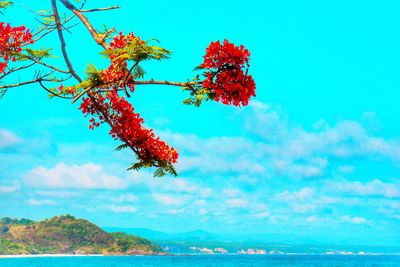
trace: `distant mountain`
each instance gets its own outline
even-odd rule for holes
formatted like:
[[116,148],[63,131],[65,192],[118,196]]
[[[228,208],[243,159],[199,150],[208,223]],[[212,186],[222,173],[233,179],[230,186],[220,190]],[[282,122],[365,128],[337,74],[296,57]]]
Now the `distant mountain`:
[[158,241],[223,241],[227,239],[227,237],[222,236],[215,234],[202,230],[198,230],[186,232],[178,233],[169,233],[158,231],[151,230],[146,228],[127,228],[109,227],[105,227],[104,230],[112,232],[122,232],[139,236],[146,238],[155,242]]
[[148,240],[144,239],[140,237],[120,232],[114,233],[109,233],[104,231],[94,224],[86,220],[76,218],[70,215],[65,215],[38,222],[26,219],[20,219],[22,220],[7,218],[0,219],[0,255],[11,254],[93,254],[116,255],[149,255],[162,253],[162,249],[157,245]]
[[178,234],[177,233],[177,237],[179,237],[179,239],[189,241],[223,241],[227,239],[227,238],[222,236],[211,233],[206,231],[200,230],[196,230],[194,231],[186,232]]
[[174,239],[173,235],[164,232],[151,230],[146,228],[131,228],[111,227],[105,227],[101,229],[103,229],[108,232],[123,232],[129,234],[135,235],[136,236],[140,236],[147,239],[154,241],[163,240],[172,240]]
[[142,228],[111,228],[103,228],[108,231],[116,231],[123,232],[144,237],[160,245],[165,252],[181,254],[193,253],[198,254],[223,253],[246,253],[254,251],[263,252],[271,254],[290,253],[332,254],[356,254],[360,253],[373,254],[379,253],[390,254],[400,254],[400,248],[396,246],[349,245],[347,244],[327,244],[317,240],[312,240],[309,238],[302,238],[301,234],[295,236],[282,234],[254,234],[238,233],[227,235],[220,235],[201,230],[179,233],[169,233]]

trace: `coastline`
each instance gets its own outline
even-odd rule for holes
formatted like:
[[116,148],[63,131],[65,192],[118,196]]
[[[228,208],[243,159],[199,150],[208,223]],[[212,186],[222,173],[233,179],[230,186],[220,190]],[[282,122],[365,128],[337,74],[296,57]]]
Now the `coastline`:
[[87,257],[85,256],[96,257],[104,256],[106,255],[98,254],[25,254],[21,255],[0,255],[0,259],[5,258],[31,258],[50,257]]
[[142,256],[179,256],[177,257],[186,256],[197,256],[201,255],[212,256],[220,255],[231,256],[261,256],[259,255],[266,256],[325,256],[329,257],[334,256],[342,256],[346,257],[351,256],[365,257],[372,256],[400,256],[400,253],[379,253],[357,254],[338,254],[316,253],[294,253],[272,254],[240,254],[236,253],[214,254],[201,254],[195,253],[191,254],[185,253],[183,254],[169,254],[147,255],[138,254],[132,255],[106,254],[32,254],[10,255],[0,255],[0,259],[25,258],[37,258],[60,257],[93,257],[116,256],[135,256],[133,257]]

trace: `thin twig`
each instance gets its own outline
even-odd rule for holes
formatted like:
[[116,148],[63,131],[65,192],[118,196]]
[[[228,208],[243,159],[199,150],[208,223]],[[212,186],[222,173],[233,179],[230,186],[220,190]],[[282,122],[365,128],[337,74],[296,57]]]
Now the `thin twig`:
[[86,93],[87,93],[91,90],[93,89],[90,87],[89,87],[87,88],[74,97],[72,101],[72,105],[74,103],[79,99]]
[[[96,108],[102,115],[107,124],[112,128],[110,129],[114,129],[114,126],[106,110],[100,105],[98,103],[92,92],[88,92],[88,95],[89,97],[92,101]],[[132,151],[138,155],[139,153],[138,149],[129,143],[124,137],[119,135],[117,131],[115,131],[122,142],[124,142]]]
[[[86,27],[92,36],[94,40],[106,50],[110,49],[109,45],[105,41],[105,36],[101,37],[99,36],[93,26],[83,14],[80,10],[75,7],[70,1],[66,0],[60,0],[64,5],[67,8],[73,12],[82,22]],[[180,82],[158,81],[152,80],[146,81],[132,81],[136,85],[146,85],[157,84],[183,87],[187,86],[191,88],[195,85],[201,82]],[[89,93],[92,88],[88,88],[79,94],[74,98],[73,102],[77,101],[80,97],[84,95],[84,93]],[[128,72],[128,76],[131,76],[129,70],[125,70]],[[56,0],[51,0],[54,1]],[[106,86],[108,85],[103,85]]]
[[12,68],[10,69],[6,72],[5,72],[1,75],[0,76],[0,80],[2,79],[6,76],[14,72],[24,69],[28,68],[34,65],[35,64],[36,64],[34,61],[33,63],[26,65],[21,66],[16,68]]
[[26,9],[32,13],[38,16],[43,17],[50,17],[53,15],[51,14],[45,14],[38,12],[37,12],[30,8],[26,5],[24,3],[20,2],[21,5]]
[[[47,31],[47,32],[42,35],[41,35],[36,39],[34,40],[36,41],[42,38],[49,33],[57,29],[56,25],[50,24],[45,24],[43,28],[39,29],[37,32],[33,33],[33,36],[35,36],[39,34],[46,29],[51,26],[51,29]],[[72,20],[72,19],[76,17],[76,15],[73,15],[68,18],[64,19],[64,21],[62,23],[63,25],[67,23]]]
[[43,84],[41,80],[38,81],[41,87],[49,93],[55,97],[66,99],[73,99],[73,97],[69,97],[61,95],[55,93],[49,89]]
[[[67,0],[60,0],[64,5],[67,8],[73,12],[82,22],[88,30],[97,44],[101,45],[105,50],[108,50],[109,48],[108,44],[105,42],[105,38],[100,37],[96,32],[92,25],[88,20],[85,15],[84,15],[71,3]],[[53,3],[56,0],[52,0]]]
[[105,11],[109,10],[118,9],[121,7],[119,6],[109,6],[111,7],[100,8],[90,9],[84,10],[80,9],[79,12],[90,12]]
[[10,88],[17,87],[25,85],[35,83],[39,81],[36,79],[34,80],[33,80],[22,82],[14,83],[16,84],[4,85],[0,86],[0,89],[6,89]]
[[[132,82],[136,85],[166,85],[184,87],[188,87],[192,88],[194,85],[201,84],[201,82],[185,82],[187,83],[181,82],[159,81],[151,79],[152,80],[138,81],[134,81]],[[74,103],[86,93],[87,93],[94,88],[88,87],[77,95],[73,99],[72,103]],[[109,83],[111,84],[104,84],[96,88],[108,88],[113,84]],[[111,90],[109,90],[97,90],[97,92],[107,92]]]
[[66,74],[70,74],[70,72],[69,71],[60,69],[49,64],[43,62],[28,55],[26,55],[24,54],[23,56],[34,62],[44,66],[48,68],[52,69],[58,72]]
[[55,27],[53,28],[52,28],[46,32],[34,39],[34,42],[36,42],[43,38],[44,37],[52,32],[57,28]]
[[65,79],[56,80],[52,78],[50,79],[45,79],[45,77],[46,77],[53,73],[54,71],[51,72],[46,74],[40,77],[35,78],[35,79],[23,82],[13,83],[15,84],[4,85],[0,86],[0,89],[5,89],[22,86],[25,85],[40,82],[47,81],[51,82],[55,82],[64,81]]
[[201,84],[201,82],[172,82],[164,80],[165,81],[159,81],[151,79],[152,80],[138,81],[134,81],[134,84],[137,85],[157,85],[155,84],[161,85],[180,86],[180,87],[191,86],[199,84]]
[[78,82],[82,82],[82,80],[77,74],[72,66],[72,65],[69,59],[68,55],[66,51],[66,43],[63,35],[61,21],[60,23],[60,18],[58,12],[56,2],[56,0],[52,0],[52,4],[53,14],[54,15],[57,28],[57,30],[61,44],[61,48],[64,59],[71,74]]

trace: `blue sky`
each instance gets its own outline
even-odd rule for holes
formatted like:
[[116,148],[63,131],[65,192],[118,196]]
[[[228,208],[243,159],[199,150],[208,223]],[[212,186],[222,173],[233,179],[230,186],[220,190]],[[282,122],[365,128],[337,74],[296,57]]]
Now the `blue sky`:
[[[107,126],[91,132],[77,105],[58,99],[48,100],[46,93],[35,85],[11,89],[0,102],[0,216],[26,217],[41,220],[64,212],[88,219],[102,226],[141,227],[170,232],[177,232],[202,229],[217,233],[254,233],[286,235],[305,242],[392,245],[400,245],[400,142],[399,73],[400,21],[397,14],[399,4],[395,1],[309,1],[245,1],[204,1],[198,2],[176,1],[112,1],[123,6],[120,10],[88,15],[98,28],[104,23],[124,32],[132,31],[144,39],[158,38],[162,46],[173,51],[171,60],[146,64],[147,78],[183,81],[194,76],[192,69],[200,63],[206,47],[210,41],[227,39],[246,46],[251,52],[251,72],[257,84],[257,96],[248,107],[239,109],[215,103],[205,103],[200,109],[181,105],[186,95],[177,88],[158,86],[137,87],[131,101],[155,132],[180,150],[179,177],[153,178],[151,171],[125,172],[134,157],[128,152],[111,152],[118,144],[109,137]],[[73,65],[82,73],[89,62],[105,68],[107,61],[98,55],[99,49],[80,25],[66,36]],[[30,13],[18,3],[6,12],[3,19],[17,24],[28,24]],[[60,55],[55,37],[37,46],[54,46],[54,53]],[[33,9],[50,9],[49,3],[26,3]],[[88,7],[107,6],[111,1],[88,1]],[[55,63],[64,64],[60,59],[52,59]]]

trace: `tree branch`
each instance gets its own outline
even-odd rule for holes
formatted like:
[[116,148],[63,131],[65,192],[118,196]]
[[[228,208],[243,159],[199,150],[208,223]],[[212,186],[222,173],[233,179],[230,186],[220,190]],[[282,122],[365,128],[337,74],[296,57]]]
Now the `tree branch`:
[[36,83],[45,81],[54,82],[58,82],[66,80],[64,79],[57,80],[53,78],[47,79],[46,78],[54,72],[54,70],[50,72],[40,76],[39,71],[38,73],[34,79],[28,81],[15,83],[14,84],[4,85],[0,86],[0,89],[7,89],[15,87],[23,86],[24,85]]
[[165,81],[159,81],[151,79],[152,80],[138,81],[134,81],[134,84],[137,85],[163,85],[178,86],[183,87],[187,86],[191,86],[199,84],[201,84],[201,82],[175,82]]
[[[114,126],[108,115],[107,111],[103,109],[103,107],[97,103],[96,99],[93,94],[92,92],[88,92],[87,94],[92,101],[96,107],[96,108],[102,115],[107,124],[112,128],[110,129],[114,129]],[[133,146],[124,138],[118,135],[118,136],[121,140],[123,142],[135,153],[138,154],[138,152],[137,148]]]
[[22,82],[17,83],[8,85],[4,85],[0,86],[0,89],[7,89],[11,88],[25,85],[39,82],[39,80],[35,79],[33,80]]
[[[193,87],[194,85],[201,84],[201,82],[177,82],[163,81],[159,81],[151,79],[152,80],[138,81],[134,81],[132,82],[136,85],[166,85],[184,87]],[[90,90],[95,89],[89,87],[82,91],[77,95],[76,95],[72,101],[72,103],[74,103],[79,99],[86,93],[90,92]],[[109,84],[105,84],[100,87],[108,87],[111,85]]]
[[90,12],[105,11],[109,10],[118,9],[121,7],[119,6],[109,6],[111,7],[101,8],[90,9],[84,10],[80,9],[79,12]]
[[36,65],[36,62],[32,62],[31,64],[26,65],[15,68],[11,68],[6,72],[5,72],[1,75],[0,76],[0,80],[4,78],[6,76],[14,72],[24,69],[28,68],[34,65],[35,63]]
[[[101,45],[104,49],[108,50],[109,48],[108,44],[104,41],[106,36],[100,37],[95,30],[93,26],[88,20],[82,13],[79,9],[78,9],[71,3],[67,0],[60,0],[64,5],[67,8],[73,12],[82,22],[86,27],[90,33],[97,44]],[[52,0],[53,3],[56,0]]]
[[39,64],[56,71],[62,73],[66,74],[70,74],[70,72],[69,71],[60,69],[49,64],[43,62],[28,55],[26,55],[24,54],[23,56],[34,62]]
[[77,74],[73,68],[66,51],[66,43],[63,34],[62,30],[62,26],[58,12],[56,2],[56,0],[51,0],[52,4],[53,14],[54,15],[57,28],[57,30],[61,44],[61,48],[64,59],[71,74],[78,82],[82,82],[82,80]]
[[[65,0],[60,0],[64,5],[67,8],[73,12],[82,22],[86,27],[91,34],[95,41],[100,45],[106,50],[110,48],[105,41],[107,34],[106,33],[103,37],[99,37],[91,24],[83,14],[73,5],[69,1]],[[103,110],[103,108],[98,104],[96,99],[91,91],[87,89],[86,93],[93,102],[96,107],[101,113],[109,126],[114,130],[114,126],[109,117],[107,111]],[[65,53],[63,53],[65,60],[69,62],[68,58],[65,51],[65,43],[61,29],[58,23],[57,27],[60,39],[63,44],[62,48]],[[132,151],[138,154],[137,149],[133,146],[126,140],[120,137],[122,141],[130,147]],[[54,13],[57,22],[58,13],[56,13],[57,9],[55,4],[55,0],[52,0]],[[67,63],[72,75],[75,73],[70,63]],[[79,76],[75,74],[74,76],[79,82],[83,82],[82,81]],[[59,22],[59,17],[58,20]]]
[[66,99],[71,99],[74,97],[69,97],[61,95],[55,93],[51,90],[46,87],[40,79],[39,81],[38,81],[41,87],[53,96],[56,97]]

